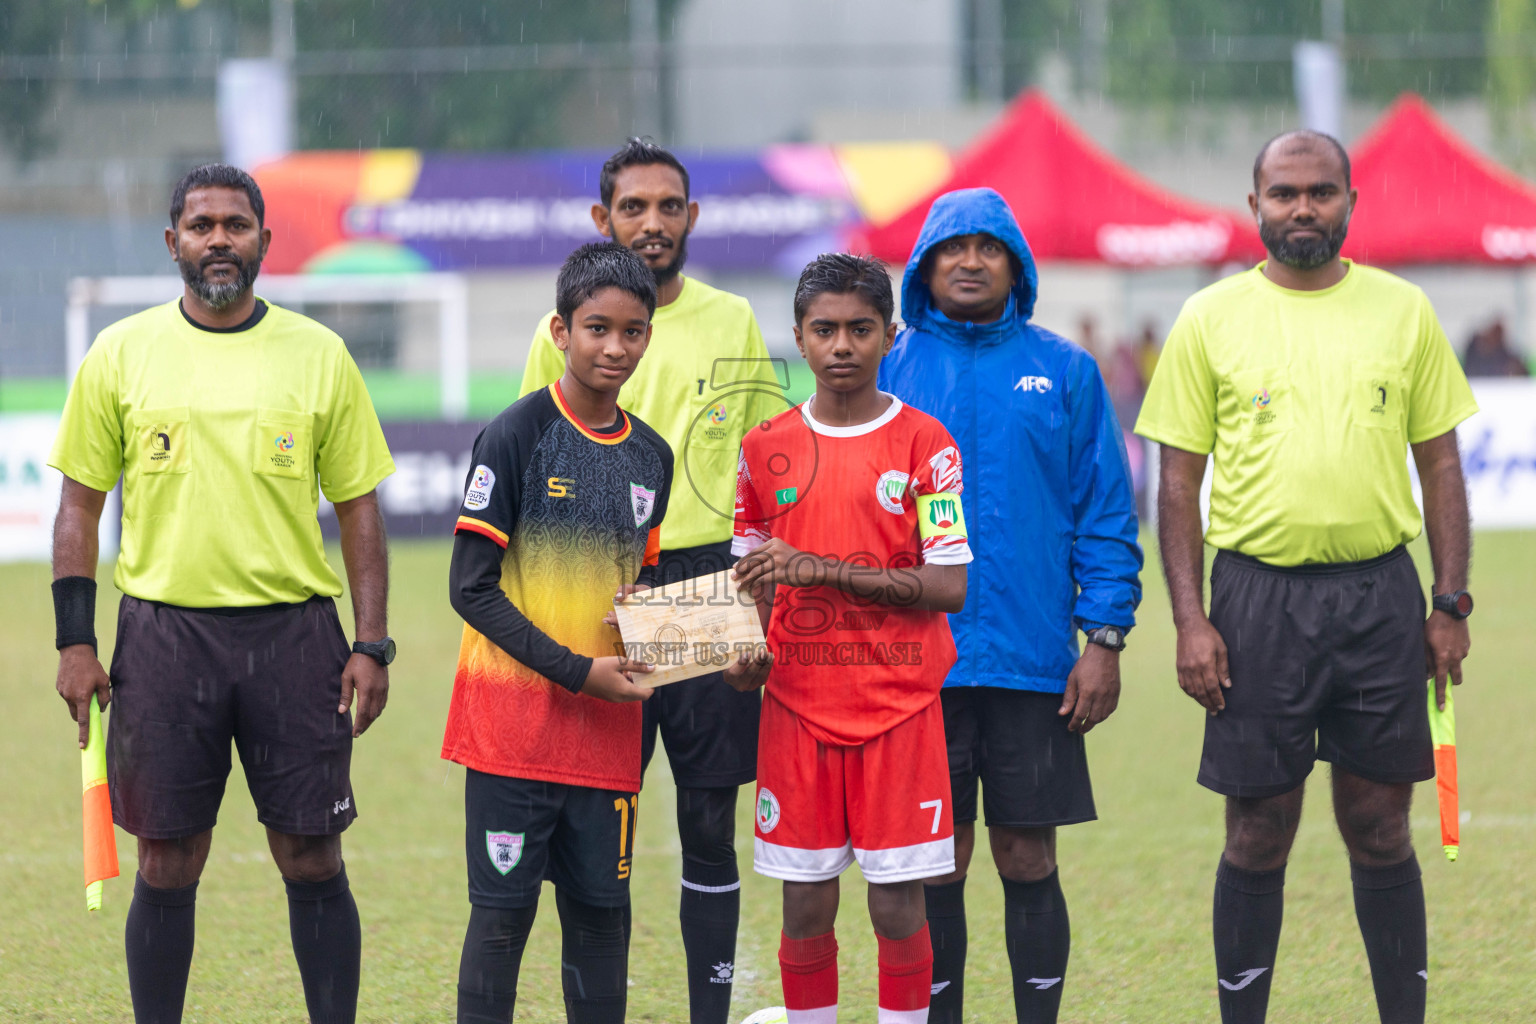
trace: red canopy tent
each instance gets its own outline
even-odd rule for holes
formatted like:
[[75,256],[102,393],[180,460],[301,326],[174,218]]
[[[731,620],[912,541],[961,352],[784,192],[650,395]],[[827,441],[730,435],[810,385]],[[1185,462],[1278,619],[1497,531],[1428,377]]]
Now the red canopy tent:
[[1082,260],[1128,267],[1204,264],[1257,260],[1263,253],[1253,222],[1238,212],[1178,197],[1149,182],[1096,146],[1037,90],[1022,93],[981,139],[959,156],[947,182],[888,224],[856,231],[852,244],[891,263],[906,262],[933,200],[943,192],[987,185],[1001,193],[1013,210],[1035,257],[1047,260]]
[[1378,123],[1359,141],[1352,155],[1352,180],[1360,195],[1343,253],[1366,263],[1384,265],[1415,263],[1510,263],[1536,260],[1536,188],[1482,155],[1447,127],[1419,96],[1407,94],[1399,98]]

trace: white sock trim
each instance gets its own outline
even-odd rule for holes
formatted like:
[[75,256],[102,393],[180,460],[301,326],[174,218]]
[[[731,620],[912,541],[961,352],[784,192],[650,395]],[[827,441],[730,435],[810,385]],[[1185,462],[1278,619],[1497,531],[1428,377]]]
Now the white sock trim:
[[697,884],[682,877],[681,884],[683,888],[698,892],[714,894],[735,891],[741,888],[741,881],[722,886],[708,886]]

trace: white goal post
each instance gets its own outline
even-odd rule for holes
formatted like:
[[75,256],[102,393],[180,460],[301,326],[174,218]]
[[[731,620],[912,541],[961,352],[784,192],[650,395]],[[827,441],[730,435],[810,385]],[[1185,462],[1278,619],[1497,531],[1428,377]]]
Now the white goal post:
[[[436,302],[438,308],[440,413],[445,420],[463,421],[469,410],[469,335],[467,285],[462,275],[450,273],[380,273],[370,274],[262,275],[257,282],[257,292],[280,306],[302,307],[306,303],[372,303]],[[66,371],[71,382],[90,344],[90,309],[94,306],[126,306],[142,309],[163,303],[182,294],[183,280],[173,276],[118,276],[70,279],[66,307]]]

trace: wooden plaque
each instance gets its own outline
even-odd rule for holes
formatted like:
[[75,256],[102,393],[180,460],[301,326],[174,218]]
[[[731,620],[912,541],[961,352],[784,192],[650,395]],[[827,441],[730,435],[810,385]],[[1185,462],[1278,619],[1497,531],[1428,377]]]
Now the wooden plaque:
[[738,591],[729,569],[714,574],[681,581],[631,595],[614,607],[627,658],[655,665],[655,672],[635,675],[637,685],[655,687],[719,671],[734,661],[743,649],[757,649],[766,642],[751,593]]

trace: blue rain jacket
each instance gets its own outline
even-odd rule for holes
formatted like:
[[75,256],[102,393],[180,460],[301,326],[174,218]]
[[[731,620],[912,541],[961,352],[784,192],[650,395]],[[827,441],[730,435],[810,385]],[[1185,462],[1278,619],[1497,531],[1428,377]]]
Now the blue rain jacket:
[[[1039,280],[1032,254],[1005,200],[990,188],[948,192],[933,205],[907,267],[902,287],[902,329],[879,371],[880,387],[941,421],[958,443],[963,461],[963,507],[975,560],[970,564],[965,608],[949,617],[959,655],[945,686],[987,686],[1060,693],[1079,655],[1075,628],[1110,624],[1130,629],[1141,595],[1137,514],[1122,432],[1097,365],[1083,348],[1030,322]],[[1023,268],[1000,321],[982,325],[954,322],[936,309],[919,269],[926,253],[945,238],[976,233],[991,234],[1018,257]]]

